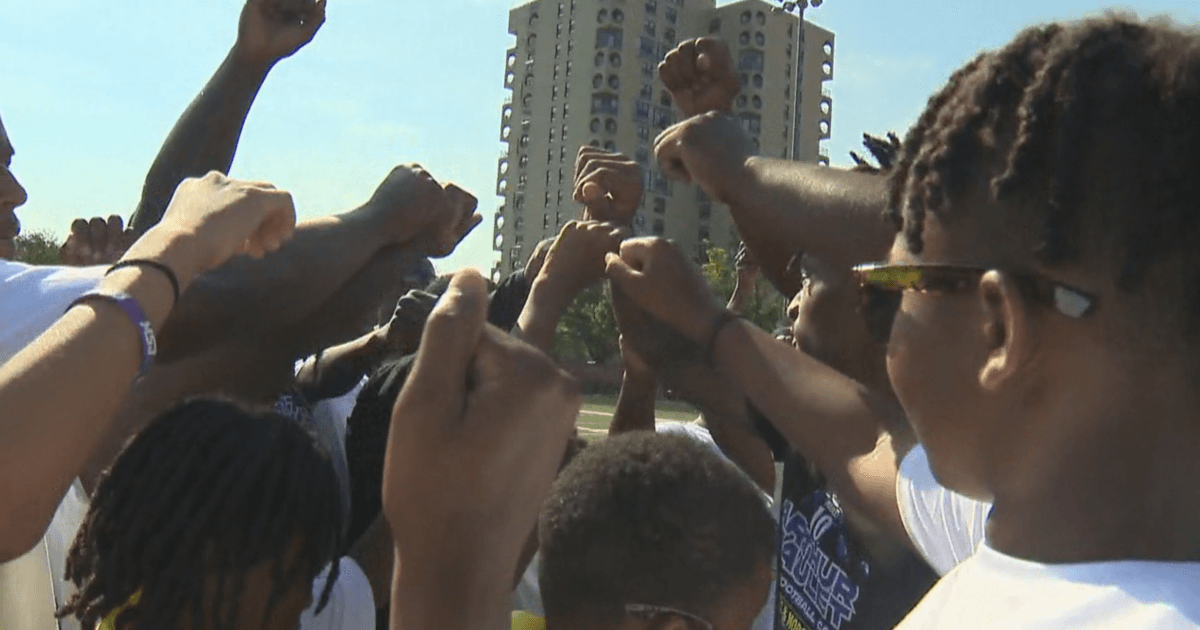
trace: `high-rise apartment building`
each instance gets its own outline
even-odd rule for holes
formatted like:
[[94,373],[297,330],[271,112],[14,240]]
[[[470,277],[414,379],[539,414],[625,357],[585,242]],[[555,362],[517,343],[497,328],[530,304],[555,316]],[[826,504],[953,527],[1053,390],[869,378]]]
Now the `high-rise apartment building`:
[[636,159],[646,172],[645,195],[634,225],[637,234],[666,235],[688,251],[699,254],[703,242],[731,248],[739,239],[726,213],[696,188],[667,180],[652,157],[653,138],[680,118],[656,72],[660,60],[682,40],[704,36],[720,37],[729,45],[743,85],[733,112],[752,135],[761,155],[829,164],[820,142],[830,137],[833,103],[823,84],[833,76],[834,34],[762,0],[742,0],[717,7],[714,0],[533,0],[510,10],[509,29],[517,44],[508,51],[504,84],[513,93],[503,106],[500,139],[508,145],[498,164],[497,195],[504,197],[495,217],[493,248],[501,254],[494,275],[520,268],[538,241],[554,236],[579,211],[572,199],[575,155],[581,146],[590,145],[621,152]]

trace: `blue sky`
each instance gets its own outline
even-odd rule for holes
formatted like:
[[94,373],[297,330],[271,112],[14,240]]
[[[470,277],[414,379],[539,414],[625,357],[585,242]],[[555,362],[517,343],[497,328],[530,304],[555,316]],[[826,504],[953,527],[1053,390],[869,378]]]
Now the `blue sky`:
[[[453,180],[478,195],[485,222],[441,268],[491,265],[490,239],[499,139],[503,63],[512,38],[506,33],[510,0],[329,0],[328,21],[313,43],[276,67],[252,110],[233,169],[233,176],[271,181],[293,192],[302,217],[319,216],[354,207],[366,199],[394,163],[420,162],[441,180]],[[137,202],[146,170],[171,126],[224,57],[234,38],[242,0],[125,0],[102,3],[79,0],[0,0],[0,59],[0,115],[17,150],[14,170],[31,194],[29,203],[18,212],[27,229],[65,234],[74,217],[130,213]],[[1056,18],[1073,18],[1115,6],[1086,0],[910,0],[906,2],[827,0],[807,17],[836,32],[833,138],[827,145],[835,164],[847,164],[862,131],[903,133],[944,78],[980,50],[1002,45],[1025,25]],[[1200,10],[1182,0],[1146,0],[1126,6],[1143,15],[1169,13],[1184,23],[1200,22]]]

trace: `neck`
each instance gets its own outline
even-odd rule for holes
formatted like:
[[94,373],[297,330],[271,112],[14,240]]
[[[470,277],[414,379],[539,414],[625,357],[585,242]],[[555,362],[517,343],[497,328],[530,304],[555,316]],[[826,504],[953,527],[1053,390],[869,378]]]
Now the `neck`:
[[1200,561],[1200,464],[1195,445],[1200,443],[1200,420],[1193,395],[1184,396],[1187,400],[1171,399],[1163,387],[1138,389],[1138,383],[1124,383],[1125,391],[1146,392],[1123,401],[1118,412],[1097,406],[1098,396],[1065,396],[1058,402],[1059,418],[1076,418],[1056,425],[1047,419],[1027,425],[1038,432],[1036,441],[1030,432],[1019,438],[1027,443],[1008,449],[1013,456],[1002,483],[994,484],[994,508],[987,530],[990,547],[1009,555],[1046,563],[1072,563],[1131,559]]

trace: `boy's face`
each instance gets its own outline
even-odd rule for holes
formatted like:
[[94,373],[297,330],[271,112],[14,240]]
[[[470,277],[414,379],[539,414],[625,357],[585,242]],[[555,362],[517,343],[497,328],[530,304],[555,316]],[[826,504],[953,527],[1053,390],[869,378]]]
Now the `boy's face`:
[[15,213],[16,208],[24,204],[27,199],[26,191],[20,184],[10,170],[14,154],[14,150],[11,144],[1,121],[0,122],[0,259],[11,259],[15,254],[15,238],[20,232],[20,222]]
[[[797,348],[856,380],[867,381],[879,368],[863,365],[864,359],[881,357],[884,349],[872,341],[862,318],[858,316],[858,289],[850,279],[849,275],[806,254],[801,257],[799,264],[801,287],[789,304],[787,313],[791,326],[793,341]],[[871,386],[888,384],[866,383]]]

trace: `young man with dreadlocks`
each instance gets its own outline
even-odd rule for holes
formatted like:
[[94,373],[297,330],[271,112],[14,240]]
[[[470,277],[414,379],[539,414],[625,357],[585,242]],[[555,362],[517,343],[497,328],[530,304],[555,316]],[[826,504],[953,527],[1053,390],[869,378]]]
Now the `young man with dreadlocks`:
[[[1001,51],[982,55],[953,76],[910,133],[891,185],[891,209],[902,225],[888,265],[867,265],[855,271],[865,290],[864,316],[881,338],[889,334],[888,369],[891,382],[929,456],[937,480],[966,495],[993,502],[985,543],[938,584],[901,627],[1065,628],[1070,627],[1200,628],[1200,550],[1195,533],[1200,527],[1200,466],[1193,452],[1200,430],[1195,420],[1197,247],[1200,237],[1196,199],[1200,198],[1200,34],[1167,24],[1110,16],[1077,23],[1030,28]],[[787,400],[810,401],[820,387],[833,414],[853,419],[879,403],[866,392],[853,390],[800,358],[787,359],[747,326],[727,320],[676,248],[651,239],[626,243],[608,271],[638,302],[694,339],[708,339],[716,363],[748,390],[754,401],[785,418]],[[915,545],[928,552],[954,536],[964,499],[942,491],[941,502],[909,496],[901,482],[898,498]],[[679,287],[674,295],[660,295],[667,285]]]
[[[174,408],[137,435],[103,476],[66,562],[67,575],[80,589],[59,614],[77,616],[83,627],[116,630],[187,627],[193,630],[293,630],[312,598],[314,577],[336,557],[341,529],[337,481],[329,458],[309,433],[292,421],[273,413],[253,413],[227,402],[200,399]],[[336,563],[319,591],[319,609],[325,605],[339,569]]]

